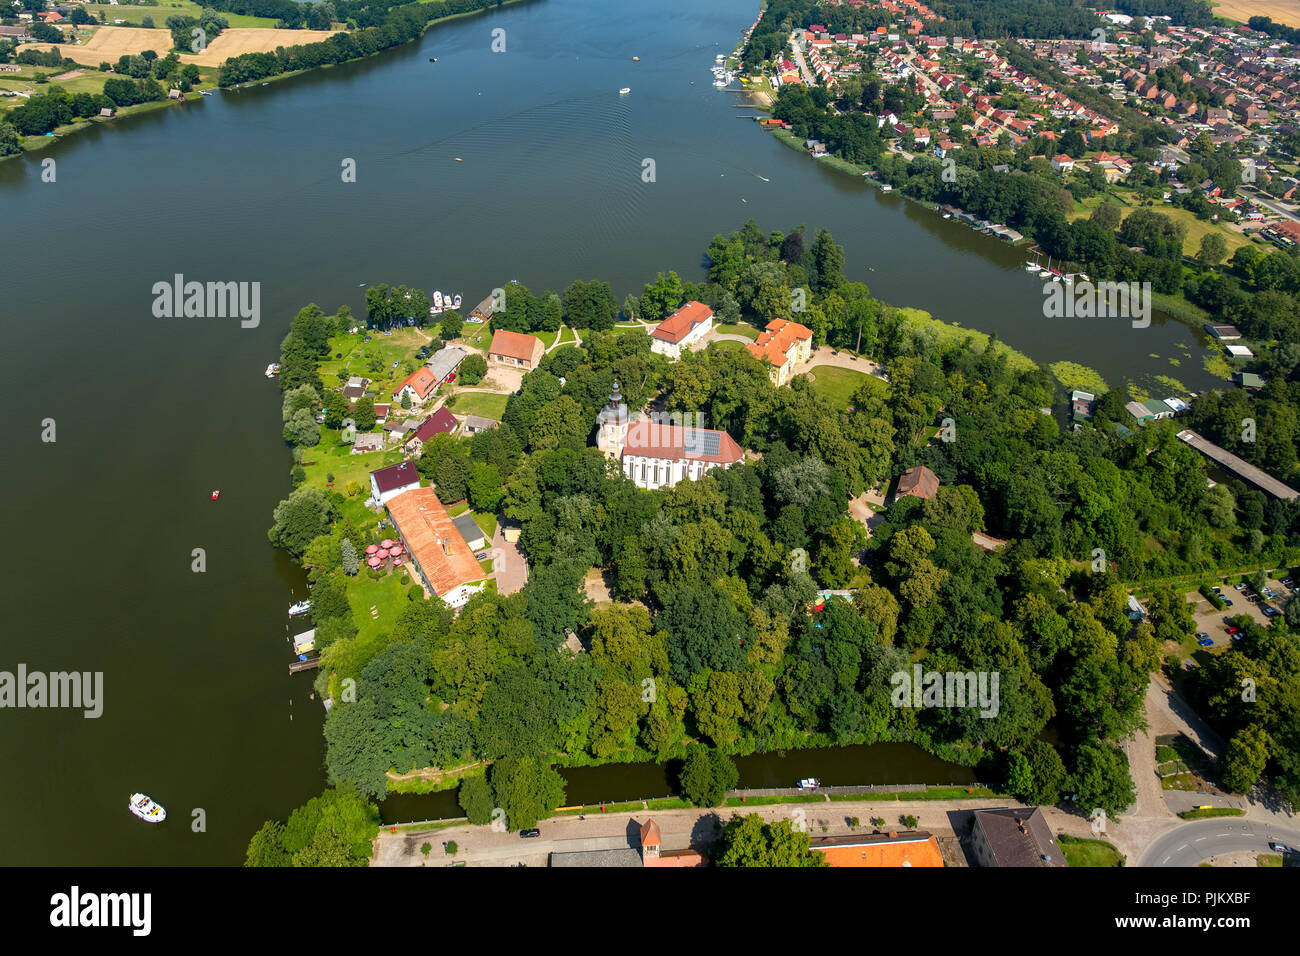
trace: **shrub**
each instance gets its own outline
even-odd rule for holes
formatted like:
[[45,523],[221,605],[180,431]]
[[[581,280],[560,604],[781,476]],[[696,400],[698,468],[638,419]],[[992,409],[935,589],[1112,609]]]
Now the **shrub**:
[[408,591],[408,599],[412,601],[418,601],[423,599],[424,595],[424,589],[419,585],[412,585]]
[[432,849],[432,844],[428,842],[424,842],[421,847],[421,852],[424,856],[428,856]]

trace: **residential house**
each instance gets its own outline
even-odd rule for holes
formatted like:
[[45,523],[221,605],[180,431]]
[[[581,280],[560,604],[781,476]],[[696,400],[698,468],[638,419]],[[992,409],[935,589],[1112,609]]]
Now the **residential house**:
[[397,496],[409,490],[419,489],[420,477],[413,461],[405,461],[370,472],[371,497],[377,504],[384,505]]
[[385,445],[384,435],[380,433],[369,432],[356,435],[351,448],[351,454],[364,454],[383,450]]
[[490,574],[486,572],[475,558],[472,550],[431,488],[414,488],[397,495],[387,502],[388,510],[406,552],[408,562],[429,592],[437,595],[448,606],[459,609],[475,594],[482,591]]
[[683,348],[690,349],[700,342],[712,329],[713,312],[706,304],[696,301],[689,301],[657,325],[650,333],[652,351],[677,361]]
[[995,867],[1064,867],[1068,865],[1064,853],[1057,843],[1040,807],[975,810],[970,845],[972,853],[980,866]]
[[422,452],[423,446],[438,434],[452,434],[460,424],[447,407],[443,405],[422,422],[407,439],[403,445],[404,450],[409,456],[418,457]]
[[1052,169],[1057,172],[1072,171],[1076,162],[1067,155],[1062,153],[1052,157],[1051,162]]
[[769,322],[755,343],[746,346],[747,350],[761,362],[769,363],[769,375],[775,385],[779,387],[788,383],[796,363],[810,360],[811,352],[812,331],[800,324],[784,319],[777,319]]
[[415,406],[424,404],[440,384],[433,372],[427,366],[418,369],[404,380],[392,394],[394,401],[400,404]]
[[545,352],[545,347],[541,340],[535,336],[504,330],[496,330],[489,350],[489,359],[499,364],[530,370],[537,366]]
[[937,494],[939,483],[937,476],[927,467],[923,465],[916,465],[907,469],[900,478],[895,495],[895,501],[899,500],[906,496],[912,496],[924,499],[933,499]]
[[454,374],[463,360],[470,354],[465,348],[449,344],[430,357],[425,364],[435,379],[435,387],[442,384],[450,379],[454,379]]

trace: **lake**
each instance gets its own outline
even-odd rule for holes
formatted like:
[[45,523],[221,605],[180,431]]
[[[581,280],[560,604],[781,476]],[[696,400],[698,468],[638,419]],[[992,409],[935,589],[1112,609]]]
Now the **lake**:
[[[576,278],[610,280],[619,299],[666,268],[698,280],[709,239],[754,217],[763,230],[828,227],[846,249],[846,272],[884,299],[989,332],[1042,362],[1066,359],[1094,367],[1114,384],[1170,373],[1194,389],[1208,384],[1195,334],[1173,321],[1138,330],[1121,320],[1043,319],[1041,287],[1019,268],[1026,254],[819,165],[740,118],[740,96],[712,88],[709,68],[755,18],[757,0],[643,3],[540,0],[449,23],[414,44],[362,62],[124,119],[0,166],[5,373],[16,440],[0,477],[8,528],[3,568],[9,612],[0,670],[103,672],[104,714],[95,720],[69,710],[0,710],[0,811],[9,823],[0,861],[12,864],[235,864],[261,821],[280,817],[323,788],[322,708],[306,676],[288,677],[288,605],[304,595],[304,574],[265,540],[273,506],[290,491],[290,457],[280,438],[279,390],[262,376],[296,310],[310,301],[364,315],[362,283],[398,283],[461,293],[473,303],[511,279],[559,291]],[[189,280],[261,283],[261,318],[254,329],[234,319],[156,319],[152,286],[179,273]],[[146,791],[170,810],[167,824],[149,828],[125,812],[128,793]],[[605,768],[605,778],[570,799],[608,788],[620,768]],[[43,159],[56,160],[56,182],[41,182]],[[506,52],[491,52],[493,29],[505,29]],[[355,160],[356,183],[341,181],[344,161]],[[53,419],[56,442],[41,441],[44,420]],[[642,182],[644,160],[654,160],[655,182]],[[1181,352],[1193,356],[1176,370],[1167,361]],[[207,570],[191,570],[201,548]]]

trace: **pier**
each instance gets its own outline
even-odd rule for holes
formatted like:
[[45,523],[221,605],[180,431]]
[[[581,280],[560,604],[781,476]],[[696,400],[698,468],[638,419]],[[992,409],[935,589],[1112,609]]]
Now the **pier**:
[[295,661],[289,664],[288,670],[290,675],[317,668],[320,663],[320,657],[314,657],[304,661]]
[[1177,433],[1179,439],[1239,477],[1279,499],[1290,501],[1300,497],[1300,493],[1235,455],[1191,430],[1187,429]]

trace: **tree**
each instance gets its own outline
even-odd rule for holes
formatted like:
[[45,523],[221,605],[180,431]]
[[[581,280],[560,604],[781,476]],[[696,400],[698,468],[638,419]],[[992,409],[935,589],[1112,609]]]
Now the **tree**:
[[811,250],[814,291],[824,293],[836,288],[844,282],[844,275],[843,271],[844,259],[843,249],[835,243],[829,231],[822,229],[817,232]]
[[319,535],[327,533],[337,512],[323,491],[312,487],[302,487],[294,491],[289,497],[278,504],[273,512],[274,523],[268,534],[271,543],[288,551],[296,557],[301,556],[308,545]]
[[356,406],[350,410],[349,414],[353,421],[358,432],[368,432],[375,427],[377,419],[372,400],[367,395],[362,395],[357,401]]
[[649,321],[658,322],[672,313],[682,304],[682,284],[676,272],[671,270],[666,273],[662,272],[658,273],[655,280],[646,286],[639,300],[641,317]]
[[463,779],[458,790],[458,801],[472,825],[485,825],[491,822],[493,807],[492,795],[485,776],[471,776]]
[[359,557],[357,551],[350,538],[345,538],[341,547],[341,562],[342,568],[346,574],[351,575],[357,574],[359,569]]
[[1115,745],[1106,741],[1087,740],[1078,748],[1076,769],[1073,777],[1076,805],[1090,813],[1093,808],[1100,808],[1115,820],[1137,799],[1126,755]]
[[1207,268],[1217,267],[1225,259],[1227,252],[1227,244],[1223,236],[1217,232],[1209,232],[1204,235],[1200,244],[1197,258],[1201,265]]
[[468,491],[471,502],[476,510],[488,512],[495,512],[503,496],[502,479],[498,470],[494,465],[484,462],[480,462],[473,465],[470,472],[468,484]]
[[471,353],[462,361],[458,370],[458,377],[460,384],[467,386],[477,385],[487,373],[488,367],[486,359],[478,353]]
[[460,337],[464,327],[464,321],[458,310],[447,310],[442,313],[439,337],[448,341]]
[[1229,741],[1220,761],[1218,771],[1220,783],[1231,792],[1243,794],[1249,792],[1262,776],[1269,757],[1272,741],[1269,735],[1260,724],[1255,723],[1242,728]]
[[515,831],[534,827],[539,819],[550,814],[565,803],[565,781],[553,767],[534,757],[507,756],[495,762],[489,771],[490,781],[497,805],[505,811],[507,823]]
[[344,867],[360,867],[368,865],[373,841],[379,831],[379,813],[375,805],[350,788],[328,789],[291,813],[286,824],[270,821],[264,824],[251,839],[246,856],[245,866]]
[[685,797],[698,807],[715,807],[721,804],[726,792],[734,788],[740,777],[734,763],[725,753],[705,747],[702,743],[689,747],[679,778],[679,789]]
[[736,814],[724,828],[716,865],[720,867],[761,867],[765,868],[818,867],[829,866],[824,856],[810,848],[810,838],[806,830],[796,830],[789,819],[767,824],[758,814],[749,814],[743,817]]

